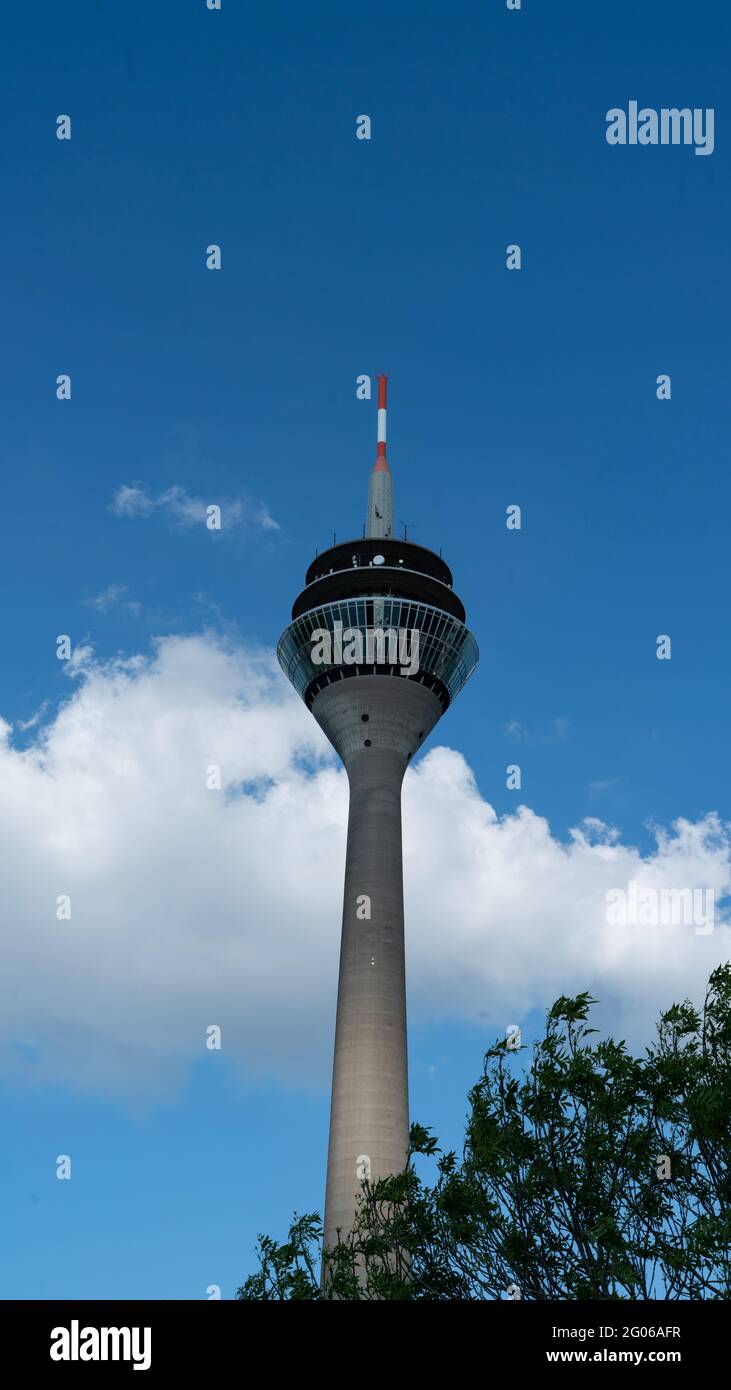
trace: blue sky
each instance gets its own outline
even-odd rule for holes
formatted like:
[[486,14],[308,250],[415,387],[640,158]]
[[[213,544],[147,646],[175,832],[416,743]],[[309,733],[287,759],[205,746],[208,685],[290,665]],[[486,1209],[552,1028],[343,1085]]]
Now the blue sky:
[[[60,632],[104,661],[152,652],[154,639],[217,631],[233,644],[274,646],[315,549],[360,532],[375,441],[375,406],[355,399],[355,377],[387,370],[395,513],[418,542],[444,551],[481,649],[481,665],[433,740],[463,754],[483,796],[501,816],[516,810],[505,764],[522,765],[522,798],[561,841],[586,816],[618,826],[624,843],[650,854],[653,825],[729,812],[728,680],[728,228],[731,214],[724,119],[730,13],[720,2],[696,10],[678,0],[537,6],[510,13],[499,0],[443,5],[224,4],[212,14],[201,0],[81,0],[70,9],[44,1],[8,15],[1,61],[5,142],[2,605],[4,634],[0,712],[22,750],[72,693],[54,651]],[[212,1282],[229,1298],[249,1269],[257,1230],[283,1231],[289,1212],[322,1205],[328,1098],[328,1073],[247,1077],[245,1058],[208,1057],[186,1068],[167,1096],[141,1102],[103,1086],[31,1078],[12,1064],[13,1046],[32,1050],[39,1022],[34,1017],[2,1054],[5,1176],[0,1296],[201,1297]],[[416,1020],[411,1037],[412,1114],[457,1145],[469,1086],[499,1022],[493,1008],[482,1032],[473,1019]],[[604,113],[633,99],[644,105],[716,108],[716,150],[702,159],[690,147],[609,148]],[[151,503],[171,494],[240,508],[241,523],[216,536]],[[148,514],[125,517],[111,504],[120,487],[141,488]],[[74,1155],[74,1181],[55,1181],[56,1153]],[[505,247],[522,245],[523,270],[505,270]],[[672,661],[655,660],[657,634],[672,635]],[[57,114],[71,114],[72,141],[55,140]],[[221,244],[222,271],[205,270],[207,244]],[[505,529],[506,506],[522,506],[522,532]],[[56,400],[56,376],[71,373],[72,401]],[[372,140],[355,140],[355,117],[371,115]],[[672,375],[672,400],[657,401],[658,374]],[[521,1020],[529,1035],[541,1018],[535,1004]],[[506,1023],[520,1003],[506,992]]]

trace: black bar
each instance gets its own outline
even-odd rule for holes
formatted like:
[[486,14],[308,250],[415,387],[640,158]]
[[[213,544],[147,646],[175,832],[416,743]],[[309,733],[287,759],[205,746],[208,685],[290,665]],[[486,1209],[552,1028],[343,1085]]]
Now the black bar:
[[[423,1359],[429,1364],[437,1350],[449,1356],[455,1372],[468,1360],[481,1364],[485,1373],[558,1368],[604,1366],[633,1369],[658,1366],[703,1372],[717,1365],[724,1351],[727,1304],[720,1302],[611,1302],[533,1303],[517,1301],[470,1303],[373,1303],[355,1308],[347,1304],[258,1304],[216,1300],[190,1302],[118,1301],[0,1302],[0,1334],[6,1362],[15,1353],[24,1371],[42,1373],[44,1386],[63,1376],[134,1375],[134,1357],[141,1363],[149,1353],[149,1370],[141,1364],[138,1378],[181,1372],[187,1380],[227,1369],[247,1380],[276,1377],[290,1365],[295,1372],[322,1363],[326,1337],[332,1337],[329,1374],[362,1382],[369,1363],[383,1366],[387,1342],[413,1370]],[[120,1330],[106,1348],[129,1353],[127,1360],[81,1360],[81,1350],[101,1353],[107,1327]],[[56,1360],[51,1357],[51,1343],[58,1349],[77,1359]]]

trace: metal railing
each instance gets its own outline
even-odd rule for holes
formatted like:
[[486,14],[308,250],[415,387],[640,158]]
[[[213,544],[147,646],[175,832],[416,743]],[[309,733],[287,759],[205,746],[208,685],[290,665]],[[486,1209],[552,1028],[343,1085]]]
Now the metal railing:
[[451,701],[459,693],[478,663],[479,651],[473,635],[459,620],[442,610],[412,600],[385,596],[366,596],[337,601],[314,608],[296,619],[282,634],[277,650],[280,667],[303,699],[311,683],[345,666],[348,674],[402,674],[404,661],[392,661],[394,646],[386,643],[390,658],[382,661],[384,646],[376,634],[394,632],[407,634],[407,644],[401,651],[414,649],[413,633],[418,633],[418,664],[416,672],[408,671],[412,678],[433,677],[445,687]]

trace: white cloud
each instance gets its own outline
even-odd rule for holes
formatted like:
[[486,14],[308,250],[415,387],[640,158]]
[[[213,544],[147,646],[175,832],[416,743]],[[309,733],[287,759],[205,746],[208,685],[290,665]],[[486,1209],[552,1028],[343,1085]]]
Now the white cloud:
[[48,707],[49,702],[46,699],[41,705],[27,720],[16,720],[16,724],[19,730],[23,732],[38,725],[42,719]]
[[94,652],[92,645],[86,641],[73,648],[69,657],[64,660],[62,668],[64,674],[70,678],[76,678],[83,674],[93,662]]
[[267,507],[262,504],[255,512],[255,520],[264,530],[279,530],[281,525],[271,516]]
[[120,607],[138,615],[143,607],[139,601],[126,598],[128,588],[126,584],[112,583],[106,589],[95,596],[83,600],[84,605],[93,609],[98,612],[105,613],[115,607]]
[[[337,968],[347,804],[347,781],[314,721],[286,685],[270,652],[242,648],[208,635],[160,640],[153,655],[100,665],[86,648],[72,696],[24,751],[0,742],[0,880],[3,885],[3,969],[0,981],[0,1062],[6,1074],[61,1082],[106,1093],[157,1096],[185,1077],[192,1062],[215,1063],[205,1048],[205,1027],[220,1024],[224,1053],[246,1073],[305,1083],[325,1081],[329,1067]],[[524,806],[499,819],[480,793],[463,756],[438,745],[407,775],[404,798],[409,1004],[412,1020],[473,1020],[486,1043],[533,1007],[543,1009],[559,994],[588,987],[607,1002],[607,1020],[626,1031],[647,1033],[659,1007],[700,989],[712,965],[730,954],[728,926],[702,938],[690,928],[619,928],[606,923],[606,891],[634,880],[652,886],[712,886],[720,898],[731,886],[729,831],[713,817],[658,832],[654,851],[644,857],[595,818],[578,828],[566,844],[555,840],[546,821]],[[206,790],[206,771],[219,764],[225,791]],[[72,920],[56,920],[59,894],[72,896]]]
[[157,496],[151,495],[147,489],[138,485],[120,485],[114,494],[110,508],[116,516],[127,519],[148,518],[156,514],[162,515],[172,526],[184,529],[197,525],[206,526],[207,508],[213,504],[221,507],[221,530],[230,530],[244,525],[265,530],[280,530],[279,524],[271,516],[265,505],[252,503],[248,498],[223,498],[215,495],[207,499],[190,495],[181,485],[174,485]]
[[551,745],[565,741],[568,736],[570,728],[570,721],[564,716],[553,718],[547,731],[540,733],[533,733],[524,726],[519,719],[513,718],[503,726],[503,734],[507,740],[514,742]]

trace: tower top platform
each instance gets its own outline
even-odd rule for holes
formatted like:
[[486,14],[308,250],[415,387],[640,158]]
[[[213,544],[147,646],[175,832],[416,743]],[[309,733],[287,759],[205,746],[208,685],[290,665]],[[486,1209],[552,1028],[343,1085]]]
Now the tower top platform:
[[305,580],[306,586],[329,574],[360,567],[374,567],[404,568],[427,576],[449,587],[453,586],[453,577],[449,566],[436,552],[415,543],[388,537],[365,537],[339,543],[320,553],[311,563],[307,571]]
[[[335,544],[318,554],[307,568],[304,587],[293,602],[290,625],[281,636],[277,652],[282,669],[307,705],[315,711],[315,703],[329,686],[357,677],[397,679],[388,699],[398,701],[398,690],[413,681],[435,694],[443,711],[453,701],[475,668],[479,655],[476,641],[466,626],[465,606],[454,590],[452,571],[440,555],[429,548],[392,535],[391,475],[386,463],[385,423],[386,379],[379,376],[378,456],[370,477],[368,521],[363,536]],[[401,660],[401,639],[412,644],[409,650],[418,653],[413,661]]]
[[317,557],[308,568],[305,585],[292,606],[292,618],[296,619],[309,610],[332,601],[365,596],[392,596],[421,602],[443,610],[463,623],[465,619],[464,605],[453,590],[451,571],[442,558],[426,548],[413,543],[384,537],[368,537],[334,546]]

